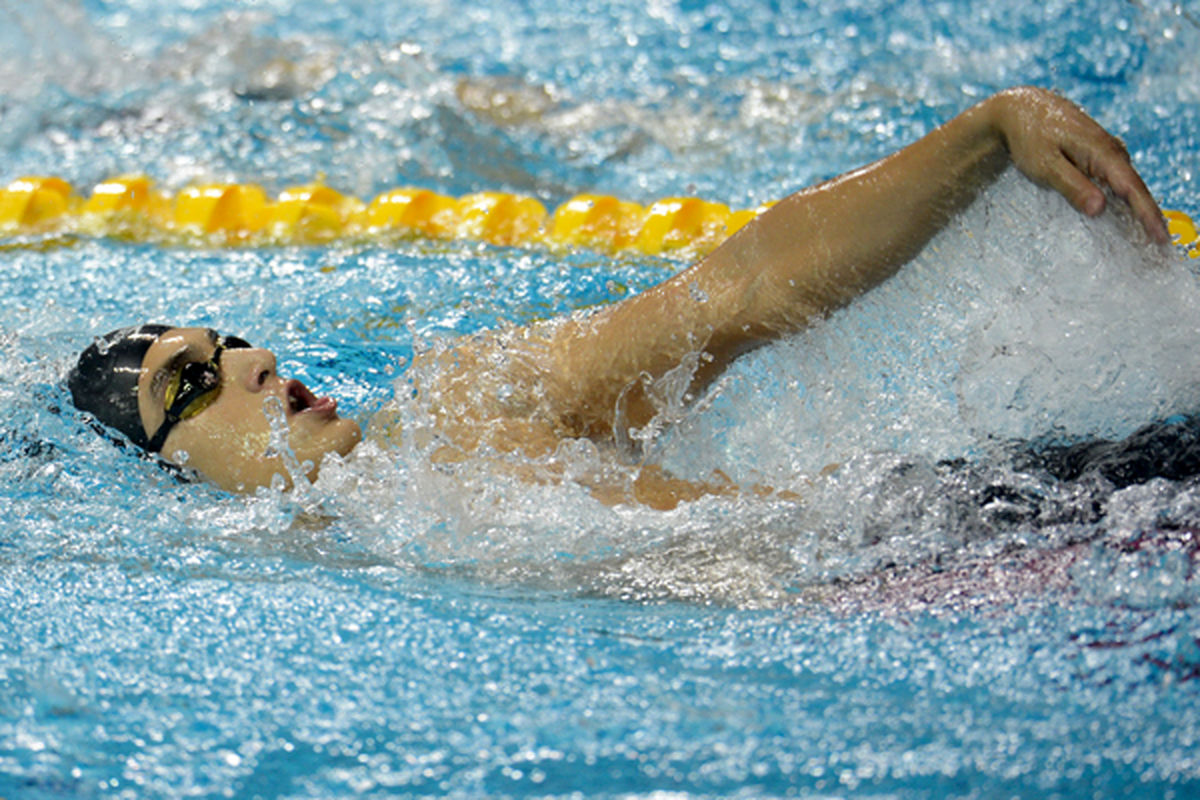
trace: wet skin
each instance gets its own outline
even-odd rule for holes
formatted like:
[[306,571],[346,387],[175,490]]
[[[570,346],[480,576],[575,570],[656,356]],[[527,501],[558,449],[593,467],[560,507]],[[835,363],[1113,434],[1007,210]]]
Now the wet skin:
[[[308,477],[314,478],[324,454],[335,452],[345,456],[362,439],[358,423],[338,416],[336,400],[328,397],[317,398],[300,381],[283,379],[277,372],[275,355],[262,348],[228,348],[219,358],[220,390],[215,400],[198,414],[175,424],[166,438],[161,454],[169,461],[194,469],[222,488],[233,491],[245,491],[270,484],[274,475],[288,476],[281,456],[270,453],[271,428],[264,403],[275,397],[288,425],[288,443],[300,464],[309,464]],[[187,363],[211,360],[216,347],[215,332],[204,328],[175,328],[159,336],[145,354],[138,383],[139,414],[147,436],[153,436],[166,417],[164,393],[172,375]]]
[[[642,389],[700,350],[706,354],[689,387],[693,397],[741,353],[808,325],[893,275],[1010,163],[1032,180],[1060,192],[1083,214],[1096,215],[1105,207],[1104,185],[1127,204],[1152,243],[1165,244],[1169,239],[1161,211],[1132,165],[1124,145],[1071,103],[1043,89],[1021,88],[996,94],[886,159],[781,200],[701,261],[651,289],[591,313],[517,329],[504,336],[469,337],[451,345],[428,371],[417,358],[415,389],[425,399],[452,460],[471,456],[482,448],[537,457],[549,455],[563,439],[583,437],[610,442],[627,428],[644,426],[656,411]],[[267,456],[271,434],[262,401],[277,396],[288,420],[290,446],[312,476],[326,452],[348,453],[362,437],[358,425],[337,416],[335,400],[313,397],[301,384],[278,377],[273,354],[257,348],[230,348],[220,358],[222,390],[215,404],[172,429],[162,450],[164,457],[195,469],[225,489],[248,490],[286,472],[279,456]],[[214,333],[204,329],[173,329],[159,338],[146,354],[139,386],[139,409],[148,437],[164,419],[164,388],[179,360],[209,360],[215,351]],[[686,498],[667,476],[664,506]],[[729,493],[729,484],[693,486],[698,494]],[[481,384],[506,387],[507,396],[481,389]],[[871,226],[846,224],[844,220],[871,220]],[[622,503],[629,493],[622,490],[611,499]],[[656,506],[635,492],[632,499]]]

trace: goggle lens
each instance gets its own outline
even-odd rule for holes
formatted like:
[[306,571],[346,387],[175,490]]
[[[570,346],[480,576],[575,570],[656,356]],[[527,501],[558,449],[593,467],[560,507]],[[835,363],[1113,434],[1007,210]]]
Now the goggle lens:
[[167,388],[165,395],[167,419],[184,420],[196,415],[214,401],[220,387],[220,375],[217,363],[221,350],[217,349],[212,361],[202,362],[191,362],[178,371]]
[[220,359],[222,352],[227,349],[241,349],[253,347],[246,340],[234,336],[217,337],[213,354],[209,360],[190,362],[179,369],[171,379],[164,393],[165,419],[153,438],[148,449],[153,452],[160,450],[170,429],[178,422],[196,416],[219,398],[221,384]]

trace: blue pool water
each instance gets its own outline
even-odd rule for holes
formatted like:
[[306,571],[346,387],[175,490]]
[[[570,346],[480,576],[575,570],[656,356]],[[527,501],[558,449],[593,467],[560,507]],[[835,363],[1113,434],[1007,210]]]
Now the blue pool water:
[[[1196,410],[1200,391],[1200,285],[1192,262],[1133,243],[1121,212],[1091,222],[1009,174],[894,280],[814,330],[741,361],[713,394],[647,445],[679,474],[727,473],[794,489],[803,500],[705,500],[668,513],[601,506],[577,488],[524,486],[467,463],[453,479],[431,468],[419,447],[365,448],[298,492],[237,497],[175,480],[95,437],[67,407],[61,381],[76,352],[96,333],[146,318],[215,326],[276,350],[281,367],[363,419],[391,397],[407,398],[404,369],[414,350],[445,337],[611,301],[648,287],[681,266],[669,260],[419,242],[215,250],[49,235],[0,242],[0,798],[511,796],[536,797],[1186,797],[1200,794],[1200,484],[1162,479],[1117,490],[1098,478],[1064,482],[1013,465],[996,443],[1125,435],[1152,420]],[[203,179],[257,181],[273,191],[317,177],[364,199],[392,186],[421,185],[454,195],[487,188],[534,193],[550,205],[586,189],[640,201],[687,193],[745,208],[886,154],[993,90],[1023,82],[1059,88],[1123,137],[1161,203],[1200,218],[1200,8],[1186,2],[1019,2],[988,10],[966,2],[730,3],[612,0],[397,4],[361,2],[61,2],[0,4],[0,139],[4,178],[57,173],[83,189],[113,174],[144,170],[169,190]],[[507,105],[480,101],[501,89]]]

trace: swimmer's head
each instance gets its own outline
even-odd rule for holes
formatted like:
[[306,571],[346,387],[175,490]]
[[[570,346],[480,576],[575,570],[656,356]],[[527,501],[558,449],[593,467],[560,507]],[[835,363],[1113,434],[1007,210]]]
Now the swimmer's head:
[[114,331],[98,339],[83,352],[67,380],[75,405],[148,452],[159,453],[167,462],[189,467],[227,490],[244,491],[269,484],[276,474],[290,480],[281,455],[272,446],[269,413],[279,414],[287,424],[289,448],[313,479],[323,457],[329,453],[347,454],[362,437],[357,423],[338,417],[334,399],[316,397],[301,382],[278,377],[274,355],[235,337],[223,337],[210,329],[145,325]]
[[170,326],[158,324],[148,324],[115,330],[96,339],[81,355],[68,377],[68,385],[75,407],[91,414],[99,421],[123,434],[142,449],[149,449],[149,441],[141,421],[138,405],[138,380],[146,352],[158,336],[170,330]]

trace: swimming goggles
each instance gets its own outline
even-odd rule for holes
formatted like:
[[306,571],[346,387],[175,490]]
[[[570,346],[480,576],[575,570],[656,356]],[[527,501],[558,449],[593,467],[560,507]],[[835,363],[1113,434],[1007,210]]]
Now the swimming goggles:
[[159,452],[173,426],[179,422],[198,415],[219,398],[221,383],[220,358],[223,351],[227,349],[251,348],[251,344],[238,337],[215,336],[214,354],[206,361],[195,361],[185,364],[173,374],[164,392],[165,419],[149,442],[146,449],[150,452]]

